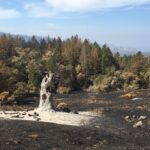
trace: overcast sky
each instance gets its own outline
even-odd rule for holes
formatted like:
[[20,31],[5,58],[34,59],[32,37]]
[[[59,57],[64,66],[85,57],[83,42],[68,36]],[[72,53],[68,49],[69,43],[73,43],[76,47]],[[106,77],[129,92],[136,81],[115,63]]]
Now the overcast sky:
[[76,34],[83,38],[87,38],[92,41],[96,41],[100,43],[109,43],[116,46],[131,47],[145,51],[150,51],[150,0],[0,0],[0,32],[4,32],[16,34],[36,35],[56,37],[59,36],[63,38],[66,38]]

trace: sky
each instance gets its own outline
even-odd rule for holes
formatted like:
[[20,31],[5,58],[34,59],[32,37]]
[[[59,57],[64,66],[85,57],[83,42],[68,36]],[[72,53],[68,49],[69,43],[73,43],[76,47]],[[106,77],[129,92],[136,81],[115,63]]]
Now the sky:
[[150,51],[150,0],[0,0],[0,32],[4,32],[13,34],[30,35],[57,37],[59,36],[64,39],[72,36],[78,34],[82,39],[86,38],[93,42],[96,41],[100,44],[107,43],[114,46],[131,48],[143,51]]

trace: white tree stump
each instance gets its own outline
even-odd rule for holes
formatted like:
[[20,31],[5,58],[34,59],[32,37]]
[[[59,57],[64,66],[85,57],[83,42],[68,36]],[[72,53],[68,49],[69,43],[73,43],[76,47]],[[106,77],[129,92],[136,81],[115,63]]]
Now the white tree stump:
[[46,74],[41,83],[40,95],[40,99],[38,109],[40,111],[50,111],[54,110],[52,108],[52,101],[51,103],[52,99],[52,94],[50,90],[49,92],[49,87],[51,83],[53,76],[54,75],[50,72]]

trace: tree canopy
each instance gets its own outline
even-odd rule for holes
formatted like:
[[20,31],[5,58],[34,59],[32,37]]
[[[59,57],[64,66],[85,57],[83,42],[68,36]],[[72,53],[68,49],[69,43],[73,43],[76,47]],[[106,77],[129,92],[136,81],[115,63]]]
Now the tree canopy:
[[10,91],[12,93],[17,93],[21,86],[27,89],[25,93],[30,93],[38,91],[43,75],[43,71],[51,71],[60,75],[61,78],[58,83],[58,87],[68,87],[73,90],[81,89],[87,87],[92,84],[94,78],[99,75],[107,75],[114,72],[118,70],[127,71],[131,71],[135,73],[140,75],[140,72],[144,71],[150,68],[150,58],[145,56],[140,52],[134,55],[127,55],[121,56],[119,53],[113,54],[111,50],[107,44],[100,46],[97,42],[91,43],[88,39],[82,40],[77,35],[67,39],[63,41],[60,37],[56,38],[49,38],[51,37],[44,38],[40,38],[35,36],[28,38],[21,36],[15,36],[7,34],[0,35],[0,92],[6,91]]

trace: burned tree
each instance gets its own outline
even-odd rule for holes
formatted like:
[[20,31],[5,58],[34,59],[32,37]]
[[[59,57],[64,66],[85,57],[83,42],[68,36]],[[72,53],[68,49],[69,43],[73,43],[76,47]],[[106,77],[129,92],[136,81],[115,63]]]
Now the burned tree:
[[40,100],[38,108],[40,111],[49,111],[53,110],[52,98],[52,94],[50,88],[49,88],[53,78],[53,73],[49,72],[48,74],[47,72],[41,83],[40,96]]

